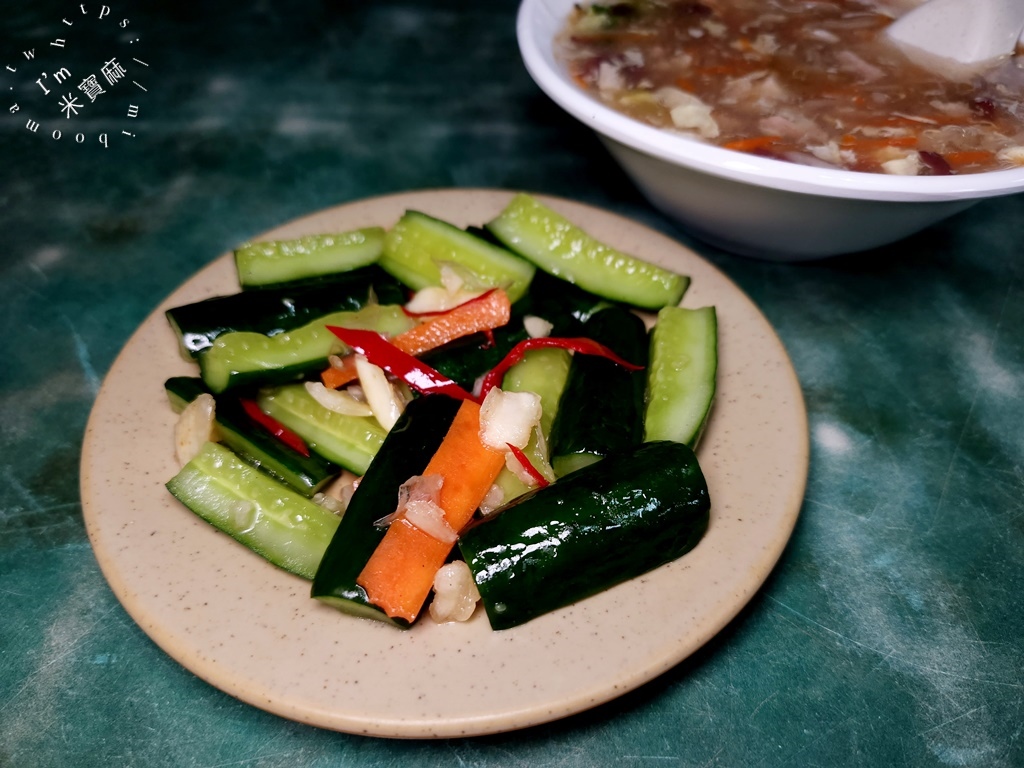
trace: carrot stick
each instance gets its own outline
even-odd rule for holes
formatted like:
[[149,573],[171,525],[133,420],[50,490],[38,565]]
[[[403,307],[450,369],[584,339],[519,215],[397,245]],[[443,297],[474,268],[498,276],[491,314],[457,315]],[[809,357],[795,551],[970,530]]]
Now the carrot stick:
[[983,150],[965,150],[961,151],[948,152],[943,155],[947,162],[955,169],[961,168],[969,165],[986,163],[991,161],[994,156],[992,152]]
[[892,147],[903,148],[916,147],[918,139],[914,136],[903,136],[874,138],[860,137],[848,133],[841,138],[840,145],[845,148],[851,148],[860,151],[868,151]]
[[[416,356],[454,340],[475,333],[503,326],[508,323],[510,316],[510,302],[504,290],[493,289],[425,322],[391,339],[392,344],[408,354]],[[335,389],[345,385],[357,378],[354,362],[350,356],[344,359],[341,367],[332,366],[321,373],[321,380],[326,387]]]
[[743,152],[749,152],[765,148],[777,143],[782,139],[778,136],[765,135],[733,140],[722,145],[725,148]]
[[507,324],[510,317],[510,303],[507,295],[503,290],[494,289],[472,300],[466,302],[441,315],[435,317],[397,336],[395,340],[395,345],[409,354],[416,356],[461,337]]
[[321,376],[321,380],[325,387],[332,389],[337,389],[355,380],[357,375],[354,355],[349,355],[341,359],[339,368],[333,365],[322,372]]
[[[408,522],[403,513],[392,523],[357,579],[371,601],[393,618],[401,618],[411,623],[415,620],[430,592],[435,574],[447,558],[454,543],[439,541]],[[457,533],[467,524],[494,482],[505,461],[503,452],[491,450],[480,441],[479,405],[471,401],[464,401],[443,441],[423,472],[424,476],[436,474],[443,478],[438,501],[450,528]]]

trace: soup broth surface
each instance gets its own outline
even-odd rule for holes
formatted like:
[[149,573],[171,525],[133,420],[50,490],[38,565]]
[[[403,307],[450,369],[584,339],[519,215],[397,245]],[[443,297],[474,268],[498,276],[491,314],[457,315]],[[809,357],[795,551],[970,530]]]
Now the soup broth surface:
[[915,63],[885,37],[883,30],[909,5],[896,0],[632,0],[576,6],[556,44],[556,53],[582,88],[613,108],[653,126],[694,136],[722,147],[799,163],[858,171],[910,175],[942,175],[983,172],[1024,165],[1024,55],[1019,52],[979,71],[946,76]]

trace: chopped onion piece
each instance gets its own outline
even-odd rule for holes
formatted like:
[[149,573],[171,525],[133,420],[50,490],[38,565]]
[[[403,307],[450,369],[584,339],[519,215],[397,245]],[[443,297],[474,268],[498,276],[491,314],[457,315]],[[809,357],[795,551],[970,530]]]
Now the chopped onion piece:
[[520,448],[526,447],[535,424],[539,424],[542,413],[540,397],[534,392],[506,392],[495,386],[485,396],[480,413],[480,437],[484,445],[495,450],[506,451],[508,443]]
[[526,315],[523,320],[523,324],[525,329],[531,338],[549,337],[553,328],[553,324],[541,317],[532,315]]
[[305,382],[305,389],[320,405],[327,409],[344,415],[365,417],[373,415],[373,412],[368,404],[357,399],[344,390],[329,389],[319,382]]
[[356,355],[355,361],[359,382],[373,415],[383,428],[389,432],[404,410],[404,404],[388,380],[384,371],[377,366],[372,364],[362,355]]
[[430,617],[437,623],[445,623],[455,621],[466,621],[473,615],[480,595],[468,565],[462,561],[455,561],[441,567],[435,576],[433,584],[434,590],[434,597],[429,606]]
[[215,422],[215,400],[210,393],[202,393],[185,407],[179,416],[175,426],[174,435],[177,461],[183,466],[198,454],[206,442],[220,440],[220,435]]

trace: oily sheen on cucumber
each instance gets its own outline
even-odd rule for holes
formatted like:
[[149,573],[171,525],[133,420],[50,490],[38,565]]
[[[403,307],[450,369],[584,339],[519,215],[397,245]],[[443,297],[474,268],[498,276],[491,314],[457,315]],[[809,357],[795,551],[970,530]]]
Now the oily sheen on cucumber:
[[642,444],[630,451],[607,457],[564,478],[545,488],[529,492],[462,534],[458,548],[472,571],[493,629],[512,628],[550,611],[574,603],[680,557],[697,545],[708,525],[710,504],[706,482],[692,450],[680,443],[661,441]]
[[274,335],[240,331],[222,334],[199,355],[200,370],[205,384],[214,394],[240,386],[268,386],[298,379],[321,371],[328,366],[328,357],[333,354],[344,354],[348,350],[327,327],[331,325],[379,331],[392,337],[410,328],[415,324],[402,310],[401,306],[370,305],[354,312],[336,312],[312,321],[296,329]]
[[537,265],[541,269],[602,297],[641,308],[654,310],[679,303],[689,284],[689,278],[664,269],[619,251],[595,239],[565,218],[529,195],[521,193],[516,195],[504,210],[485,226],[507,247]]
[[[551,432],[551,459],[556,475],[561,477],[606,455],[629,449],[643,440],[643,405],[646,370],[631,371],[605,358],[580,354],[574,354]],[[645,366],[647,362],[648,344],[646,328],[642,320],[631,312],[619,306],[611,306],[596,313],[584,324],[582,335],[606,346],[630,363]]]
[[303,578],[311,579],[339,523],[337,516],[288,488],[244,461],[227,448],[215,443],[206,443],[198,455],[190,461],[166,484],[171,493],[193,512],[270,562]]
[[382,304],[399,304],[405,301],[405,290],[399,282],[375,265],[322,278],[310,284],[241,292],[212,298],[167,310],[166,317],[177,335],[184,356],[194,358],[203,350],[211,346],[218,336],[233,331],[250,331],[272,336],[301,326],[322,316],[336,312],[359,310],[373,299]]
[[412,477],[422,473],[446,434],[460,405],[460,401],[436,394],[412,401],[389,433],[376,457],[370,465],[351,499],[341,524],[327,549],[314,579],[311,596],[348,613],[372,618],[402,626],[408,626],[401,619],[392,619],[369,602],[364,589],[356,583],[356,579],[385,534],[387,528],[375,526],[376,521],[394,512],[397,507],[399,487]]

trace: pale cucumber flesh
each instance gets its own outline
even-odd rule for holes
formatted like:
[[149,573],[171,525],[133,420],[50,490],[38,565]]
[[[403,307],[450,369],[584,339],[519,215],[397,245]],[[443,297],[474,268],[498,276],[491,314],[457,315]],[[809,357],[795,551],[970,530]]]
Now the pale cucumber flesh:
[[441,267],[449,263],[457,272],[468,275],[467,287],[499,287],[505,290],[511,302],[515,302],[525,294],[535,271],[534,265],[511,252],[445,222],[415,211],[407,211],[386,236],[380,266],[403,283],[417,290],[430,286],[441,286]]
[[486,225],[488,230],[509,248],[535,264],[546,272],[576,285],[603,298],[650,310],[678,304],[689,285],[689,278],[624,253],[597,240],[556,212],[527,194],[517,194],[502,213]]
[[245,288],[262,287],[300,281],[355,269],[375,263],[383,251],[384,231],[381,227],[369,227],[341,233],[314,235],[288,240],[249,243],[236,250],[234,256],[240,284]]
[[660,310],[651,338],[644,424],[644,442],[670,440],[694,447],[702,434],[716,392],[717,357],[717,320],[715,307],[692,309],[671,307]]
[[340,518],[261,472],[218,443],[209,443],[166,484],[171,493],[196,514],[275,565],[311,581],[338,525]]

